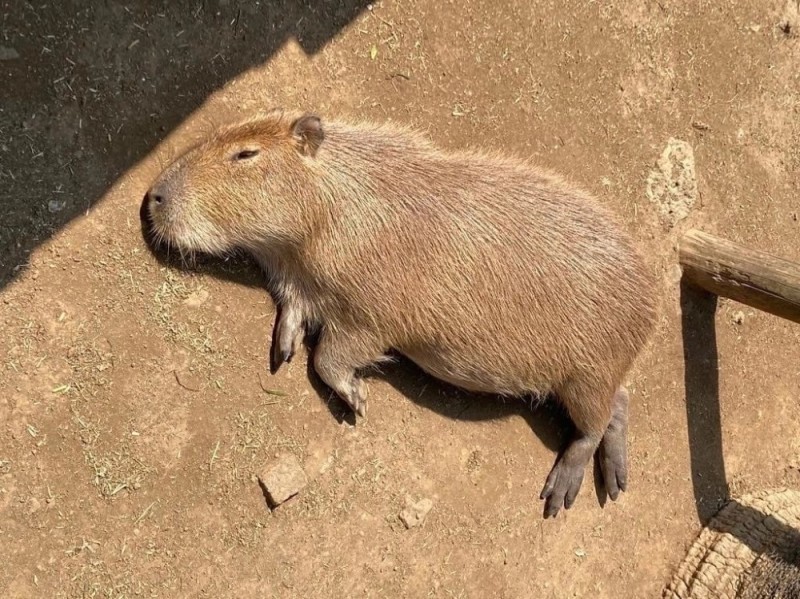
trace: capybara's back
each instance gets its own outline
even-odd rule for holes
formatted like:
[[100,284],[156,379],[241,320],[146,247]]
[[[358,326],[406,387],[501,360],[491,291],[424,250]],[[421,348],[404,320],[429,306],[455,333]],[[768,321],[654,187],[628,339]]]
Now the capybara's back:
[[566,407],[579,432],[552,469],[542,494],[548,516],[573,503],[586,466],[599,445],[606,488],[613,499],[626,484],[627,393],[620,383],[655,325],[655,285],[629,235],[605,207],[559,178],[511,158],[472,153],[443,153],[414,133],[386,126],[325,123],[313,116],[287,117],[281,113],[225,130],[168,169],[150,193],[150,212],[157,232],[171,243],[188,250],[221,251],[240,246],[254,254],[266,269],[282,305],[275,341],[275,360],[289,360],[306,326],[320,327],[322,333],[313,357],[318,374],[360,414],[365,412],[365,386],[355,371],[382,359],[389,348],[401,352],[432,375],[469,390],[508,395],[555,394]]

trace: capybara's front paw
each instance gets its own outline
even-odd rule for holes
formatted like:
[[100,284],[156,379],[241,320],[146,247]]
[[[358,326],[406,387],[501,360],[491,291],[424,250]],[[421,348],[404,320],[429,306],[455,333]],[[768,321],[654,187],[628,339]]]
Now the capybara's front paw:
[[366,416],[367,403],[366,398],[366,385],[362,379],[354,378],[351,386],[352,388],[351,392],[348,397],[344,398],[346,402],[358,416],[362,418]]
[[302,319],[297,311],[290,309],[284,309],[277,324],[273,338],[270,370],[273,374],[276,373],[282,364],[290,362],[299,349],[305,336],[305,331],[302,323]]

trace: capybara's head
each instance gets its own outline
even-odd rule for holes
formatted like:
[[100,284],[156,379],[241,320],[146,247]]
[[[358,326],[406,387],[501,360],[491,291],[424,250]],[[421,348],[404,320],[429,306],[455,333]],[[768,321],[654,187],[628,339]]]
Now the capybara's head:
[[164,170],[144,198],[155,241],[182,251],[221,254],[236,248],[253,249],[265,243],[290,244],[298,241],[307,229],[311,208],[303,199],[313,192],[313,161],[325,136],[320,119],[314,115],[288,116],[282,112],[273,112],[267,116],[222,129],[209,140],[191,149]]

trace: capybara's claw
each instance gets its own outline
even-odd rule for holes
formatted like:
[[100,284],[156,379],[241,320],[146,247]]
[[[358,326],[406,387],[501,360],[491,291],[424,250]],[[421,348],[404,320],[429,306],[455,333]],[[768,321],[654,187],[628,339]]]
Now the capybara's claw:
[[358,405],[358,406],[355,411],[359,417],[365,418],[366,416],[366,402],[361,401]]
[[353,410],[355,414],[362,418],[366,417],[367,402],[366,399],[366,392],[363,380],[357,379],[353,381],[350,397],[346,400]]
[[283,309],[276,327],[273,339],[271,372],[276,373],[283,363],[289,363],[299,349],[304,337],[305,332],[302,325],[302,319],[299,312],[289,307]]

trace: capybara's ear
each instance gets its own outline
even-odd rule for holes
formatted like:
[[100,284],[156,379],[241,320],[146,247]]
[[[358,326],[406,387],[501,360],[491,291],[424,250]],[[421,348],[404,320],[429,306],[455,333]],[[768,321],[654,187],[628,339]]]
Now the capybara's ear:
[[312,157],[315,156],[324,139],[324,133],[320,118],[314,115],[307,114],[297,119],[292,125],[292,134],[293,138],[297,144],[298,150],[301,154]]

